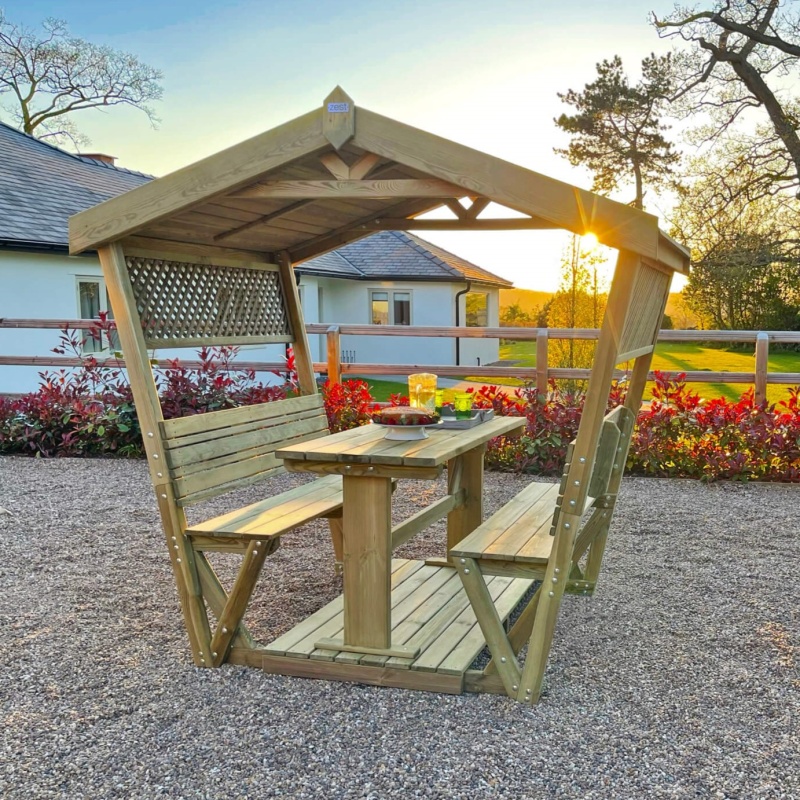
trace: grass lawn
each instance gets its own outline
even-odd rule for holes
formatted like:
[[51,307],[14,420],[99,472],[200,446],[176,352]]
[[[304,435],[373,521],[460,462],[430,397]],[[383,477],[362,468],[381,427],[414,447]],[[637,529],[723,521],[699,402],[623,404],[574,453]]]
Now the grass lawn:
[[[408,390],[408,386],[406,382],[402,382],[374,379],[368,376],[361,378],[369,384],[371,394],[376,401],[387,402],[392,394],[407,394]],[[346,378],[351,376],[342,376]]]
[[[753,350],[731,350],[704,346],[698,343],[682,343],[670,342],[657,345],[653,361],[653,369],[669,371],[703,371],[746,372],[755,370]],[[520,366],[536,367],[535,341],[500,344],[500,358],[518,361]],[[703,397],[710,398],[721,396],[735,400],[749,387],[745,384],[691,383],[691,387]],[[768,361],[770,372],[800,372],[800,352],[771,352]],[[770,385],[768,389],[768,400],[775,402],[788,396],[786,386]],[[508,379],[492,379],[491,382],[509,385],[520,385],[522,381],[508,377]]]

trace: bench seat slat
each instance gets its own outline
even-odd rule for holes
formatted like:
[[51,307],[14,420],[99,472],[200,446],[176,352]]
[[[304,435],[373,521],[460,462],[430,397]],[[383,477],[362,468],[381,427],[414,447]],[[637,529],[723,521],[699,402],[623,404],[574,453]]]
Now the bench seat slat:
[[340,475],[328,476],[235,511],[187,527],[187,535],[197,534],[258,539],[279,536],[310,520],[336,512],[342,505],[342,481]]
[[496,558],[505,560],[514,555],[522,549],[531,537],[537,533],[544,525],[549,538],[549,531],[558,495],[558,485],[553,485],[537,500],[531,502],[532,497],[526,497],[528,503],[517,520],[509,525],[496,540],[486,547],[483,554],[483,558]]
[[[531,483],[497,512],[451,549],[451,556],[480,559],[488,557],[503,560],[513,560],[523,544],[513,539],[513,552],[509,553],[494,545],[510,528],[518,523],[532,536],[542,525],[546,525],[549,532],[549,523],[554,510],[559,488],[557,484]],[[539,501],[543,501],[537,520],[529,522],[526,515],[532,507],[536,507]],[[490,547],[492,555],[485,555]]]

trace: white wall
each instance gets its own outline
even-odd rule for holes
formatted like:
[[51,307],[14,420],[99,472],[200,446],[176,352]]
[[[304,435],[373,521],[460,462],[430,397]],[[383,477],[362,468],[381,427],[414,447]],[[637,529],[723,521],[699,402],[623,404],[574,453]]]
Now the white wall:
[[[463,283],[353,281],[318,278],[323,297],[322,322],[361,324],[370,324],[370,292],[375,290],[408,291],[411,295],[411,324],[422,326],[453,326],[456,322],[455,306],[457,294],[466,287]],[[449,338],[386,336],[342,336],[342,359],[357,363],[454,365],[456,352],[455,339]],[[461,364],[485,364],[499,358],[499,340],[461,339]],[[499,326],[499,289],[488,288],[489,300],[488,313],[490,326]],[[465,318],[464,295],[458,298],[462,325]],[[319,356],[325,358],[324,345]]]
[[[480,364],[485,365],[497,361],[499,357],[499,339],[486,339],[470,338],[461,340],[460,349],[460,363],[465,365],[472,364]],[[473,284],[471,290],[477,292],[487,292],[487,327],[499,327],[499,288],[490,287]],[[466,296],[462,295],[459,299],[460,319],[462,326],[466,318]]]
[[[79,277],[102,277],[102,270],[96,256],[83,256],[73,257],[61,254],[33,253],[0,250],[0,318],[33,318],[70,320],[80,318],[77,285]],[[57,357],[51,350],[59,344],[59,330],[15,329],[0,328],[0,355]],[[0,365],[0,394],[17,394],[35,390],[40,382],[39,371],[56,371],[57,367],[23,367]],[[283,345],[246,346],[241,349],[238,360],[282,362],[284,353]],[[155,351],[155,357],[195,360],[196,349],[181,348]],[[257,378],[266,383],[276,382],[278,378],[268,373],[258,373]]]

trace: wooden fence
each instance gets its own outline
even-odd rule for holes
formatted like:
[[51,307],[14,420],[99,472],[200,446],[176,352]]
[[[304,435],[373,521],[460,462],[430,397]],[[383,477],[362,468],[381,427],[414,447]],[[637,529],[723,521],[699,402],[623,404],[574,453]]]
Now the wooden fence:
[[[600,332],[595,329],[504,328],[347,325],[321,323],[306,325],[307,334],[324,335],[327,340],[327,361],[313,364],[315,371],[337,381],[348,375],[369,376],[406,375],[416,372],[433,372],[444,377],[478,376],[487,379],[508,377],[535,380],[539,391],[545,391],[549,379],[586,379],[591,372],[587,369],[554,368],[548,365],[549,340],[596,340]],[[499,338],[516,341],[536,341],[536,368],[500,366],[405,364],[343,363],[340,337],[344,335],[355,336],[399,336],[461,338]],[[754,344],[754,372],[686,371],[687,382],[753,384],[757,400],[765,399],[768,384],[800,385],[800,373],[768,372],[769,343],[800,343],[800,332],[786,331],[725,331],[661,330],[658,342],[710,342]],[[87,329],[95,326],[92,320],[0,319],[0,328]],[[65,357],[0,355],[0,365],[67,367],[80,365],[80,359]],[[286,371],[283,362],[253,362],[236,360],[236,366],[261,372]],[[198,361],[181,360],[188,368],[200,365]],[[163,359],[156,362],[159,366],[167,366],[169,362]],[[679,371],[672,371],[665,374],[676,375]]]

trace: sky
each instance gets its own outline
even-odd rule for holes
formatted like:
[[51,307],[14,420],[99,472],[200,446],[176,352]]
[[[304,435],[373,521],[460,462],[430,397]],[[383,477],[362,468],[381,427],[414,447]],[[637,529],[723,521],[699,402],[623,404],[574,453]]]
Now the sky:
[[[161,176],[317,107],[338,83],[363,107],[579,186],[590,188],[591,176],[552,152],[569,141],[552,122],[564,109],[556,93],[581,88],[595,77],[595,63],[619,53],[632,73],[646,54],[668,49],[648,23],[648,12],[669,13],[673,4],[667,0],[411,0],[397,1],[270,0],[234,2],[199,0],[140,0],[133,4],[94,0],[8,0],[2,6],[9,21],[34,26],[47,16],[67,20],[73,35],[133,53],[146,63],[163,70],[164,99],[155,107],[162,122],[153,130],[143,113],[124,108],[76,113],[73,120],[92,140],[90,151],[116,155],[118,165]],[[557,287],[560,257],[568,239],[562,231],[426,233],[426,238],[508,279],[518,287],[553,291]]]

